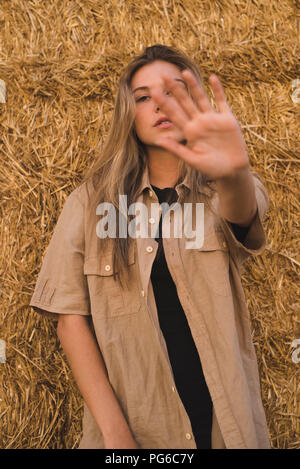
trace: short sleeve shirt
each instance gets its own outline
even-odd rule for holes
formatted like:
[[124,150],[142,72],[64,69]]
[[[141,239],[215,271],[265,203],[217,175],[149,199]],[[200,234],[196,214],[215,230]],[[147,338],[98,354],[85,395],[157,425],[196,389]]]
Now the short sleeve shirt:
[[[100,239],[95,232],[91,233],[86,214],[92,187],[88,180],[70,193],[59,216],[50,242],[46,250],[30,303],[34,310],[55,319],[61,314],[76,314],[88,316],[92,319],[96,339],[107,369],[110,383],[117,397],[128,424],[140,448],[156,449],[197,449],[190,420],[177,391],[166,343],[159,325],[157,310],[151,279],[151,271],[158,247],[154,237],[136,237],[129,253],[129,266],[133,280],[125,291],[113,279],[114,269],[111,249],[100,255]],[[200,358],[205,378],[213,403],[212,448],[245,449],[262,449],[270,447],[267,425],[261,397],[257,359],[252,339],[247,306],[241,280],[241,274],[244,263],[248,258],[261,254],[267,245],[263,222],[269,203],[268,192],[258,177],[253,171],[258,209],[243,242],[239,241],[231,224],[219,214],[218,192],[212,196],[212,210],[204,202],[203,221],[203,244],[193,249],[186,249],[187,236],[184,230],[181,237],[174,236],[175,215],[168,220],[173,226],[170,236],[163,238],[164,254]],[[85,402],[84,404],[83,433],[78,449],[104,448],[103,436]],[[137,202],[143,202],[151,216],[146,217],[147,227],[156,233],[159,221],[159,213],[151,211],[151,204],[159,202],[150,185],[147,165],[141,180]],[[174,187],[180,197],[190,188],[185,180]],[[198,202],[203,204],[206,187],[198,190]]]

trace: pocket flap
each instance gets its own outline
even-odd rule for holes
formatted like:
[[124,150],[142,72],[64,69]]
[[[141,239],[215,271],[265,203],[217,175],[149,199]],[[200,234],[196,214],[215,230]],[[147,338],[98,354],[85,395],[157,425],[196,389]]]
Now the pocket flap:
[[[114,272],[118,272],[118,269],[113,270],[113,252],[111,251],[107,253],[98,257],[90,257],[84,260],[84,275],[88,275],[113,276]],[[135,251],[133,245],[129,250],[129,260],[128,265],[134,264],[135,260]]]
[[207,233],[204,235],[204,239],[202,247],[197,249],[199,251],[210,251],[217,250],[228,251],[228,244],[226,240],[222,231],[214,231]]

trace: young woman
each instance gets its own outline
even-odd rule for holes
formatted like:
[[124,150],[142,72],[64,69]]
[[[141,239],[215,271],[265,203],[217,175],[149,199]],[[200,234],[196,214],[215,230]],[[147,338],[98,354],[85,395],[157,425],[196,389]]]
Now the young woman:
[[266,242],[262,222],[269,203],[268,193],[255,172],[250,170],[248,154],[239,125],[231,111],[219,80],[214,74],[209,79],[216,105],[214,109],[204,89],[199,68],[180,51],[161,45],[154,45],[132,60],[121,76],[110,130],[99,157],[82,182],[67,198],[46,252],[30,305],[37,311],[58,319],[57,333],[84,401],[83,436],[78,448],[214,448],[269,448],[268,432],[261,397],[257,363],[240,275],[245,259],[263,252]]

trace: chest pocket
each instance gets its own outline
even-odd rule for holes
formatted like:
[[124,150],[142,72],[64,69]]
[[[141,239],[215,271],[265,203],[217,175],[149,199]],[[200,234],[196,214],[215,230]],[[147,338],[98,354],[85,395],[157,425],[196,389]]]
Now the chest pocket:
[[136,257],[134,249],[130,249],[129,256],[128,269],[132,270],[133,274],[131,278],[133,279],[128,288],[122,289],[118,281],[118,274],[116,270],[116,280],[114,280],[113,259],[113,252],[110,251],[105,254],[98,257],[90,257],[85,260],[84,265],[84,273],[87,277],[90,296],[91,312],[99,318],[107,319],[136,313],[139,309],[141,304],[136,278]]
[[202,247],[194,250],[194,254],[197,258],[197,262],[208,285],[215,294],[226,296],[230,296],[232,292],[229,277],[229,250],[227,242],[222,231],[211,231],[204,236],[204,241]]

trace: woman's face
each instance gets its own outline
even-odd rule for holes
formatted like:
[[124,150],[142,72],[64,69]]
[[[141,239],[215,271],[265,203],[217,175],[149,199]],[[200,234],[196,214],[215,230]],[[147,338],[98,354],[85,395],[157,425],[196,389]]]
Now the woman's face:
[[155,90],[166,95],[170,99],[175,99],[170,91],[167,90],[162,78],[162,74],[167,74],[172,78],[178,80],[183,88],[185,85],[178,67],[168,62],[158,60],[140,68],[134,75],[131,83],[131,87],[136,103],[136,107],[135,126],[136,132],[140,140],[147,146],[155,146],[158,139],[162,136],[174,137],[179,142],[184,140],[183,132],[174,124],[168,123],[156,125],[157,120],[166,116],[158,107],[152,96],[152,91]]

